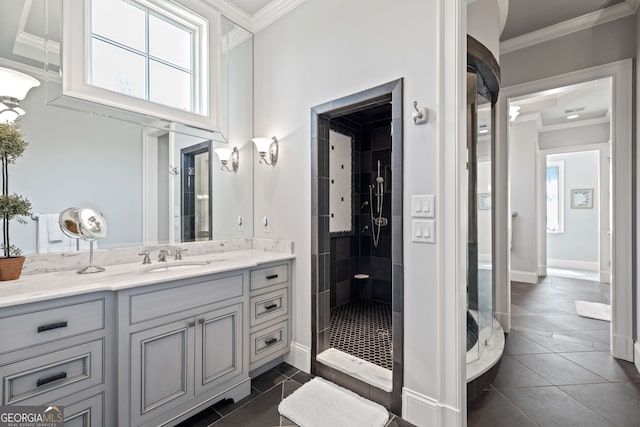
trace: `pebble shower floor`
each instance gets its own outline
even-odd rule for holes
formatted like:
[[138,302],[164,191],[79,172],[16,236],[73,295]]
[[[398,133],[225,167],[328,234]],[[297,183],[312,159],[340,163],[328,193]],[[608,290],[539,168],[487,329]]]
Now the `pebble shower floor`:
[[390,304],[363,299],[359,299],[331,309],[330,347],[337,349],[390,370],[392,369],[392,329],[391,308]]

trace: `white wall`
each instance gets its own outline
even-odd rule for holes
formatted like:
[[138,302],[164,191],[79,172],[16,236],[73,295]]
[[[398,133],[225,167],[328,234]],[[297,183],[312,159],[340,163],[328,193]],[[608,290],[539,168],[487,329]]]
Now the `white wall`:
[[[533,278],[537,276],[537,267],[535,239],[536,233],[536,161],[538,137],[538,130],[534,121],[513,122],[509,131],[509,142],[510,192],[511,210],[519,213],[513,219],[512,232],[511,271],[528,274]],[[513,277],[513,280],[524,280],[523,278]]]
[[636,56],[634,41],[636,37],[636,17],[630,16],[625,18],[613,21],[580,31],[572,34],[501,55],[500,60],[503,88],[521,83],[527,82],[608,63]]
[[[598,272],[599,216],[599,151],[583,151],[575,153],[556,154],[547,156],[547,161],[564,161],[564,233],[547,233],[547,257],[549,266],[561,266],[572,268],[590,269]],[[594,189],[593,209],[573,209],[571,202],[571,190],[589,188]]]
[[[305,346],[311,345],[310,245],[311,229],[310,176],[310,107],[403,77],[404,81],[404,212],[410,212],[410,194],[438,194],[437,117],[432,114],[428,125],[414,126],[409,113],[414,100],[433,111],[437,109],[436,103],[440,78],[438,71],[438,1],[408,0],[400,7],[393,7],[385,0],[308,0],[280,20],[255,35],[255,134],[276,135],[280,140],[280,159],[275,167],[256,166],[254,180],[256,237],[274,237],[294,240],[296,256],[293,298],[293,340]],[[411,243],[409,218],[407,214],[404,219],[405,343],[404,386],[438,401],[438,352],[433,350],[438,338],[438,312],[447,308],[438,306],[440,288],[445,285],[437,282],[437,253],[435,245]],[[271,217],[271,231],[267,234],[259,224],[263,215]]]
[[497,60],[499,60],[499,39],[500,33],[497,29],[501,28],[501,18],[499,5],[497,0],[477,0],[468,5],[467,12],[468,16],[467,29],[468,34],[486,46],[492,53]]

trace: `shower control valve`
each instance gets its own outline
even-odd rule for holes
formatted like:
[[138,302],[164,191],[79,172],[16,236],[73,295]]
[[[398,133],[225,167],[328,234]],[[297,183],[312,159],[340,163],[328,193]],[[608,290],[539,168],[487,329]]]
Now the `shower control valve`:
[[387,226],[388,224],[388,219],[385,217],[378,217],[373,219],[376,226]]

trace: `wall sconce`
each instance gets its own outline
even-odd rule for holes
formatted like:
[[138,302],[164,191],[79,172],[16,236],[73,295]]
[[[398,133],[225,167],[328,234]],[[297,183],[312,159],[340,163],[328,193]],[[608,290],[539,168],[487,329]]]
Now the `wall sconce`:
[[[269,165],[275,165],[277,161],[278,155],[278,139],[274,136],[271,138],[267,138],[263,137],[253,138],[252,140],[255,144],[258,151],[261,157],[259,163],[263,163]],[[267,153],[269,157],[269,160],[267,160]]]
[[[237,147],[233,147],[233,149],[225,147],[221,147],[219,148],[215,148],[214,151],[218,156],[220,160],[221,164],[221,170],[226,170],[230,172],[237,172],[239,164],[239,152]],[[231,164],[231,168],[229,168],[229,163]]]
[[10,69],[0,67],[0,123],[8,122],[12,123],[21,116],[25,114],[24,110],[18,107],[20,101],[24,99],[31,88],[39,86],[40,82],[36,79],[23,73]]

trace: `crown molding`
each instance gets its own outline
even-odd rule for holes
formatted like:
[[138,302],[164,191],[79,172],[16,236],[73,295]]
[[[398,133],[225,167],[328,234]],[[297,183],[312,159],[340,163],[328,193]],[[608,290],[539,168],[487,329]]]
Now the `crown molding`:
[[605,23],[632,15],[636,13],[640,4],[640,0],[625,0],[627,1],[596,11],[556,24],[510,39],[504,41],[500,43],[500,54],[504,54],[567,35]]
[[204,0],[220,11],[220,13],[238,25],[248,30],[253,34],[263,29],[306,1],[307,0],[273,0],[253,15],[251,15],[226,0]]

